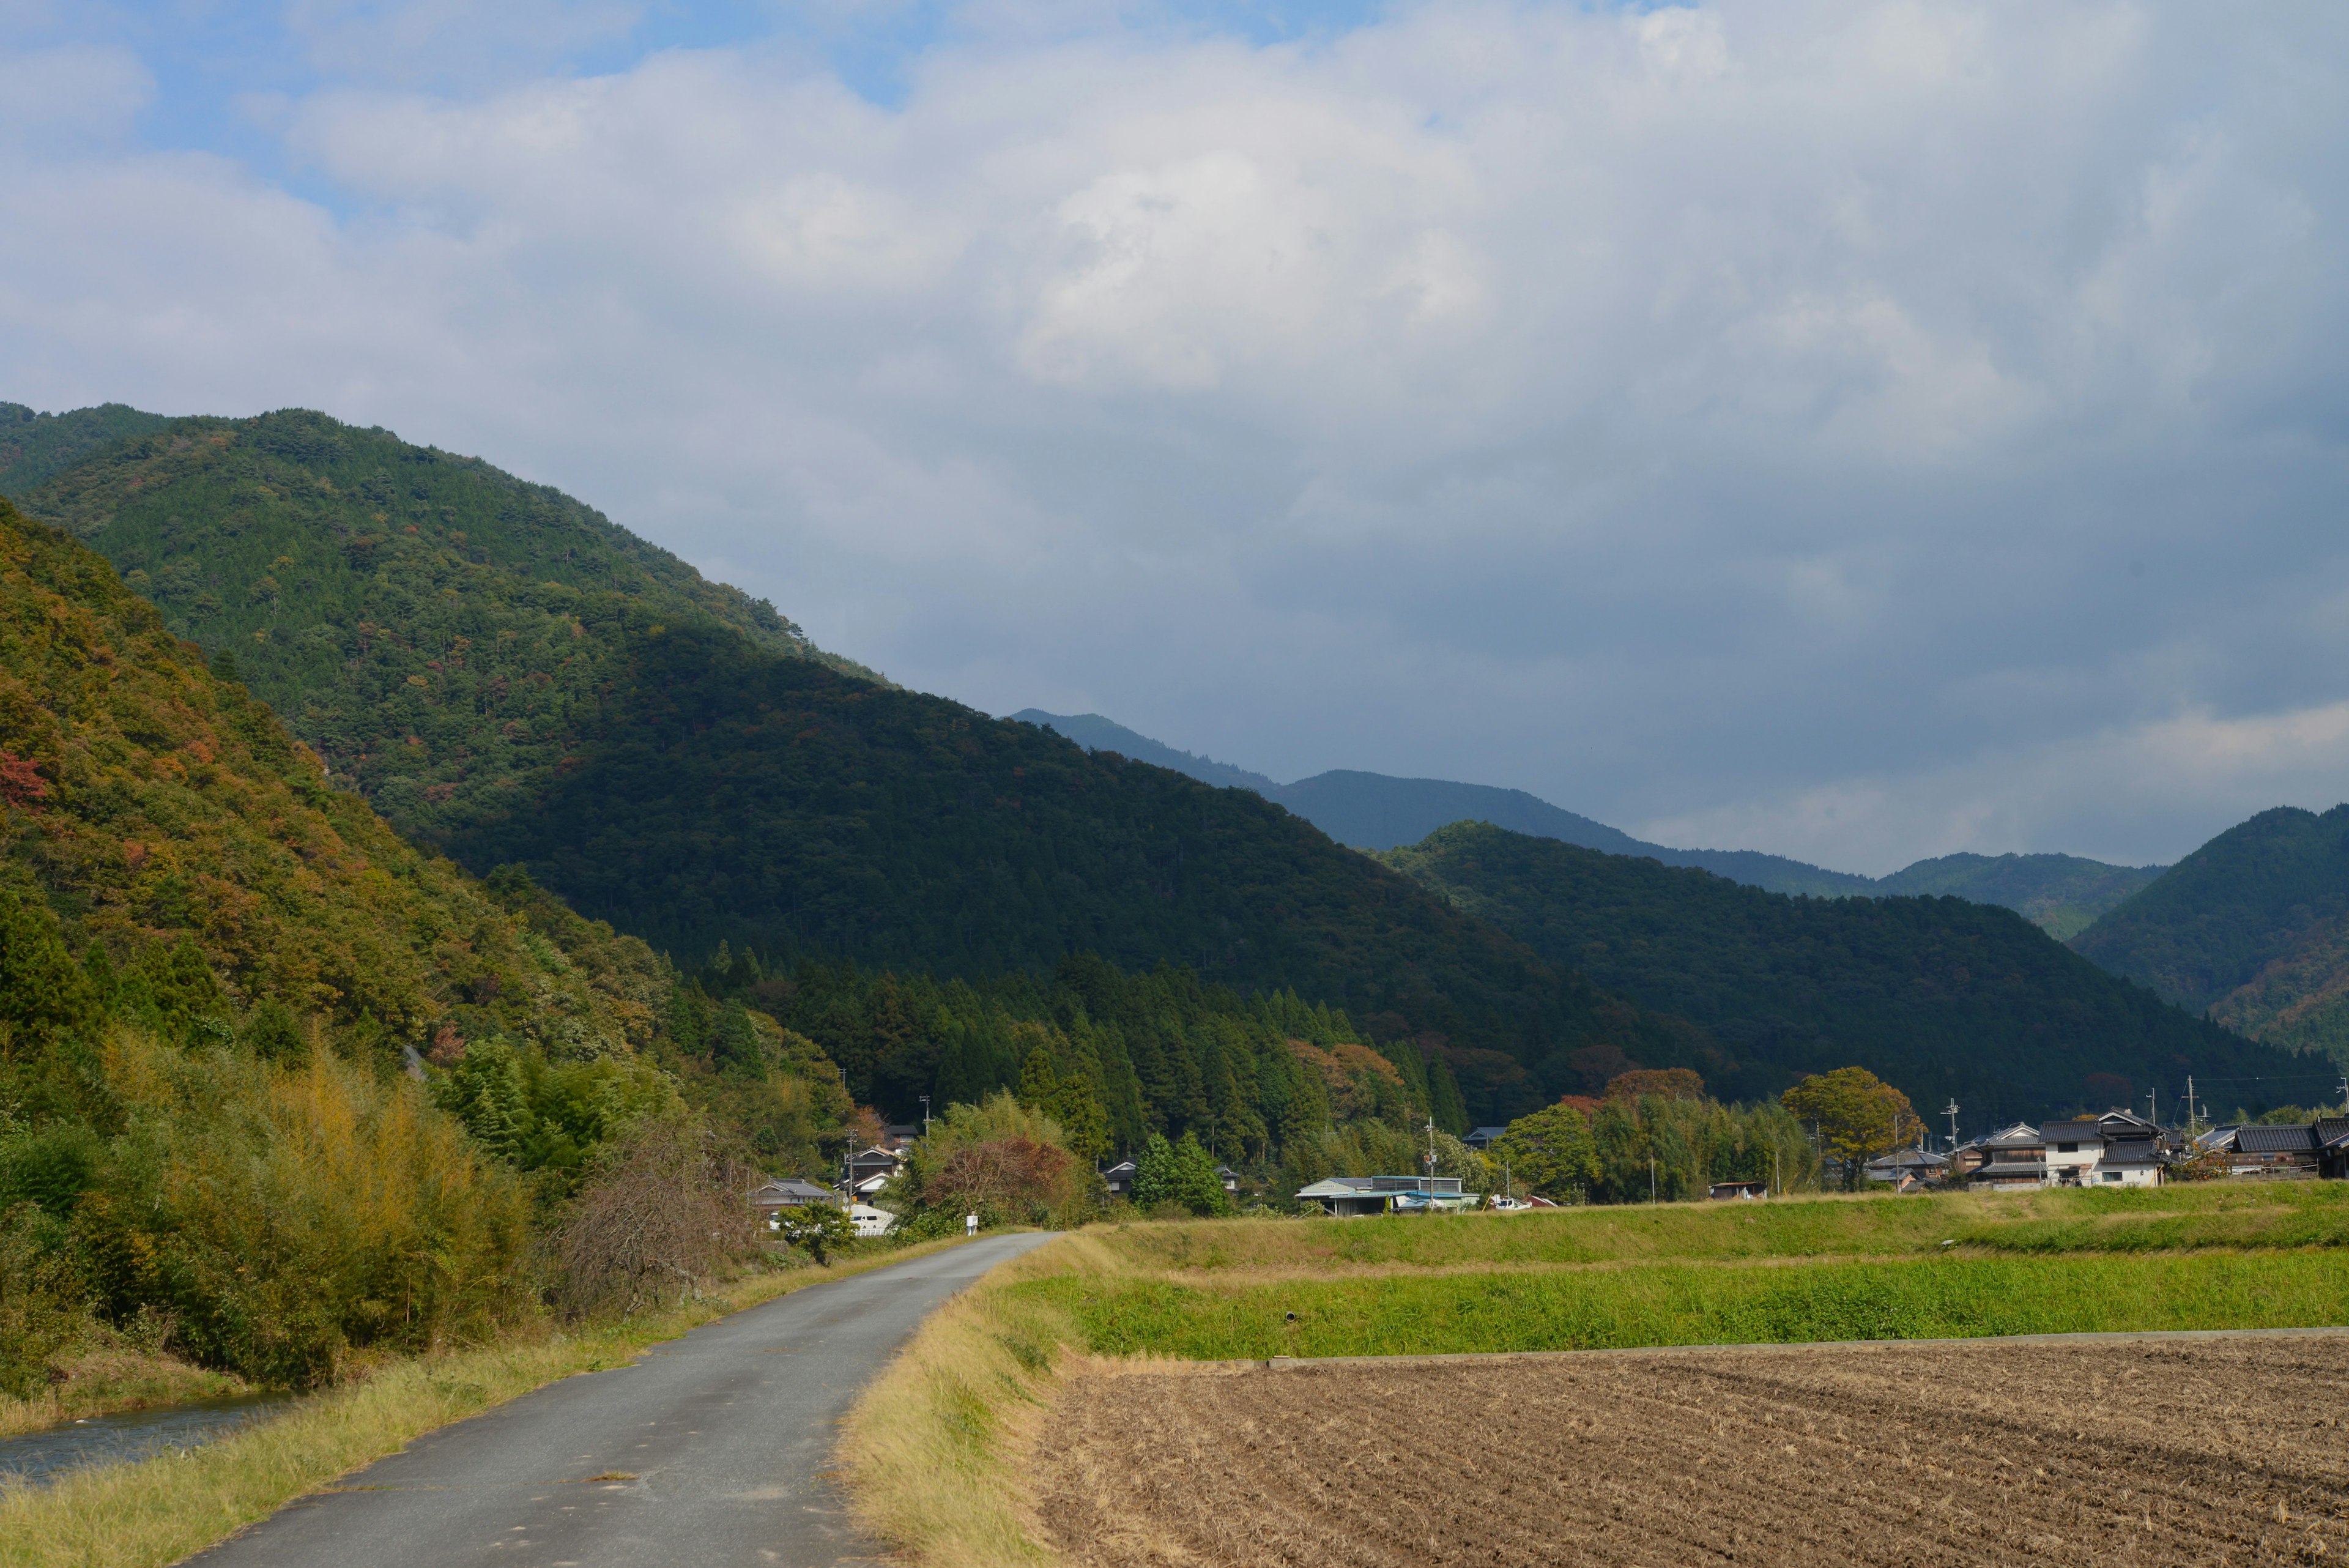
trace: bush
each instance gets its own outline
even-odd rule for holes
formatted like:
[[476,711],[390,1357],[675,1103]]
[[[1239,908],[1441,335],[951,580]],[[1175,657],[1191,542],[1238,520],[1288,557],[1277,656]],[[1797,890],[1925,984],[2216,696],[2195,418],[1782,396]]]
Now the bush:
[[1060,1125],[1043,1112],[1021,1105],[1010,1093],[1000,1090],[978,1106],[954,1104],[909,1150],[904,1168],[885,1191],[882,1202],[902,1215],[898,1233],[911,1239],[957,1233],[968,1213],[978,1213],[982,1225],[1071,1223],[1092,1216],[1100,1179],[1065,1148]]
[[755,1255],[760,1241],[758,1218],[749,1203],[750,1173],[715,1157],[706,1132],[677,1120],[645,1123],[626,1142],[607,1152],[603,1170],[582,1187],[551,1239],[559,1271],[557,1303],[574,1316],[609,1311],[626,1315],[654,1305],[671,1290],[681,1303],[726,1264]]

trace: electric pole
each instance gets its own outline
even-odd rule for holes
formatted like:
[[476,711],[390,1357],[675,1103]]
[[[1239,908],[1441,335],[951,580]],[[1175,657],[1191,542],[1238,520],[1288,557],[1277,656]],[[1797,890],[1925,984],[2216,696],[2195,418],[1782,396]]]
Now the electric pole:
[[1951,1149],[1953,1156],[1958,1145],[1958,1118],[1960,1107],[1952,1096],[1947,1103],[1944,1113],[1950,1118],[1951,1129]]

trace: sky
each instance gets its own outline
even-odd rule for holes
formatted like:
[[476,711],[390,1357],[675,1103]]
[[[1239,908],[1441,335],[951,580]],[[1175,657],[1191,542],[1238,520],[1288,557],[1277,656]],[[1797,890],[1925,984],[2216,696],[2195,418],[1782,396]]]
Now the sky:
[[1692,5],[1020,0],[0,1],[0,398],[57,410],[112,400],[171,414],[314,407],[560,485],[900,681],[986,711],[1097,711],[1174,745],[1288,780],[1338,766],[1516,786],[1659,842],[1768,850],[1871,874],[1943,852],[2064,851],[2134,864],[2169,860],[2265,806],[2331,807],[2349,786],[2349,7],[1797,0]]

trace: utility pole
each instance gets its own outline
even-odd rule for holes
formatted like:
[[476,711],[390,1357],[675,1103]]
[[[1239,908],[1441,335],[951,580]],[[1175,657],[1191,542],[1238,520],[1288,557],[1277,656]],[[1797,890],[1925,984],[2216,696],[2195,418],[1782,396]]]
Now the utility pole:
[[1953,1157],[1958,1144],[1958,1118],[1960,1107],[1952,1096],[1947,1103],[1944,1113],[1950,1118],[1951,1129],[1951,1151]]
[[923,1121],[924,1136],[927,1137],[930,1128],[930,1104],[931,1096],[925,1095],[918,1096],[923,1107]]
[[2186,1106],[2187,1117],[2184,1131],[2189,1139],[2195,1136],[2198,1119],[2195,1108],[2195,1096],[2191,1074],[2186,1079]]

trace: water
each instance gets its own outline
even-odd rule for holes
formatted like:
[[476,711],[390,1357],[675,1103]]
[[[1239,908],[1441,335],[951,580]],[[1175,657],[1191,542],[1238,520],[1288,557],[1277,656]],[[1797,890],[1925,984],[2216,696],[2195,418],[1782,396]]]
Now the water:
[[142,1459],[169,1449],[189,1450],[276,1413],[294,1397],[281,1393],[266,1393],[129,1411],[88,1418],[0,1440],[0,1481],[43,1483],[67,1470],[82,1467]]

